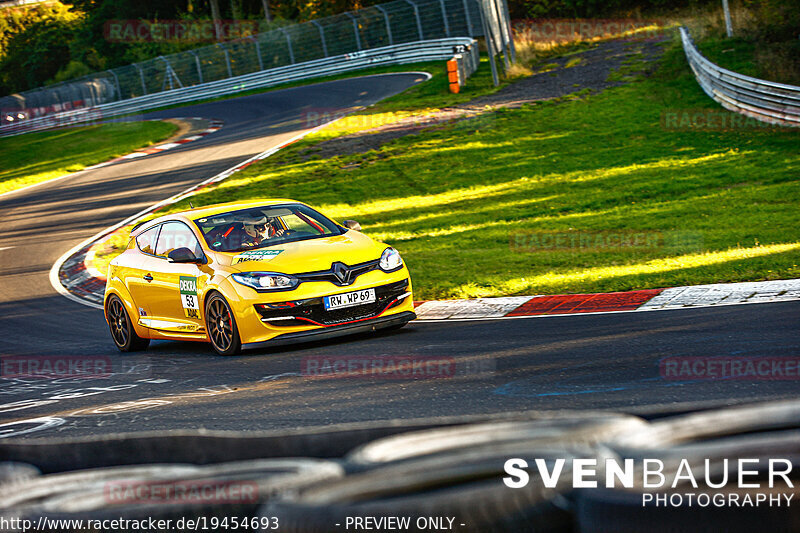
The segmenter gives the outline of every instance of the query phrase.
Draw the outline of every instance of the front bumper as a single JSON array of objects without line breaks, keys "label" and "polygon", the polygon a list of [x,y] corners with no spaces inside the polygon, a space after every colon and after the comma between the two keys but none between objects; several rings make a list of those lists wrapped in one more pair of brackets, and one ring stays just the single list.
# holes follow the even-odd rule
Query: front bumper
[{"label": "front bumper", "polygon": [[383,314],[390,309],[400,306],[405,298],[411,297],[409,279],[399,281],[370,288],[375,290],[376,299],[374,303],[330,311],[325,309],[323,303],[323,297],[319,297],[276,303],[256,304],[255,308],[264,323],[274,327],[309,326],[335,326],[366,319],[374,318]]},{"label": "front bumper", "polygon": [[269,347],[308,341],[325,339],[354,334],[374,331],[404,324],[416,318],[416,313],[409,311],[405,311],[394,315],[382,316],[362,321],[327,327],[281,334],[267,341],[248,343],[242,344],[242,349],[251,349]]},{"label": "front bumper", "polygon": [[[394,317],[406,312],[414,313],[413,290],[408,270],[404,267],[393,273],[373,271],[362,274],[348,287],[338,287],[327,281],[304,282],[294,290],[263,294],[227,279],[220,284],[220,289],[233,307],[242,343],[246,346],[268,343],[277,338],[286,339],[295,334],[325,334],[330,330],[338,331],[342,325],[357,327],[368,324],[379,323],[381,319]],[[360,290],[375,287],[378,301],[374,304],[326,312],[322,310],[322,298],[329,295]]]}]

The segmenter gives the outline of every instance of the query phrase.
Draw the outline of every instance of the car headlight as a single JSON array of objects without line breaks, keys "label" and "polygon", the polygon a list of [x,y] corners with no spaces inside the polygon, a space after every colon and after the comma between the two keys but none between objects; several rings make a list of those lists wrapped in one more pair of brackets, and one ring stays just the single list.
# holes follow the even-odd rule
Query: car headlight
[{"label": "car headlight", "polygon": [[391,247],[384,250],[381,256],[379,266],[385,272],[391,272],[397,270],[402,267],[403,263],[402,259],[398,251]]},{"label": "car headlight", "polygon": [[249,272],[247,273],[238,273],[232,274],[232,278],[239,283],[257,290],[287,290],[292,289],[299,284],[299,280],[292,276],[284,274],[269,272]]}]

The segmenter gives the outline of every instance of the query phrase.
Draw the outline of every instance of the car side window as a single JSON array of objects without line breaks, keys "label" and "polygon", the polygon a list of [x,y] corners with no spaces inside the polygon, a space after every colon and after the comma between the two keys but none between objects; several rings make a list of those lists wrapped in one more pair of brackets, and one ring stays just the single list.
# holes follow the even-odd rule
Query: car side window
[{"label": "car side window", "polygon": [[201,257],[203,253],[198,240],[188,226],[180,222],[168,222],[162,225],[162,230],[158,238],[155,255],[162,257],[167,257],[170,252],[176,249],[183,248],[189,248],[197,257]]},{"label": "car side window", "polygon": [[137,247],[144,253],[153,255],[155,253],[156,243],[156,238],[157,240],[159,229],[162,226],[158,225],[150,229],[141,233],[136,239]]}]

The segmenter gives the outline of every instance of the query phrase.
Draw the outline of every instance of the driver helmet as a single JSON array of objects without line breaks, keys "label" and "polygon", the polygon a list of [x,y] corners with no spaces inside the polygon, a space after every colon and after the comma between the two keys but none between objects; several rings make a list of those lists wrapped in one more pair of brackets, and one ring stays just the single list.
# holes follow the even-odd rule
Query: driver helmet
[{"label": "driver helmet", "polygon": [[258,212],[254,213],[250,213],[246,214],[242,217],[242,221],[245,231],[250,234],[264,235],[269,225],[268,217],[264,216],[263,213]]}]

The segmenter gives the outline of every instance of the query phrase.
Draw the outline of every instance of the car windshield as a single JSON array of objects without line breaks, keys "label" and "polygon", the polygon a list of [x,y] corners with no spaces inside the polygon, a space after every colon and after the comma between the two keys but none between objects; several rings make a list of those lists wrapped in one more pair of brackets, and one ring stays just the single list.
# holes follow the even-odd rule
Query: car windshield
[{"label": "car windshield", "polygon": [[302,204],[283,204],[243,209],[201,218],[194,221],[201,231],[210,249],[222,252],[235,252],[269,247],[278,244],[342,234],[346,230],[320,213]]}]

